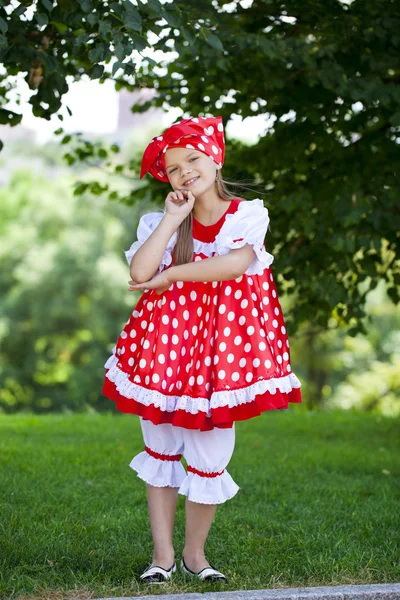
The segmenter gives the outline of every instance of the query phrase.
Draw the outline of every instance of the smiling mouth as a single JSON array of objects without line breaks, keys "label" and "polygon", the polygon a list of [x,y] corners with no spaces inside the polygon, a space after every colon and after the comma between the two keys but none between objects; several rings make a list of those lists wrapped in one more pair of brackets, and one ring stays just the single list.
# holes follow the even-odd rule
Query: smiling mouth
[{"label": "smiling mouth", "polygon": [[193,184],[193,183],[199,179],[199,176],[195,178],[193,178],[184,184],[183,185],[184,187],[188,187]]}]

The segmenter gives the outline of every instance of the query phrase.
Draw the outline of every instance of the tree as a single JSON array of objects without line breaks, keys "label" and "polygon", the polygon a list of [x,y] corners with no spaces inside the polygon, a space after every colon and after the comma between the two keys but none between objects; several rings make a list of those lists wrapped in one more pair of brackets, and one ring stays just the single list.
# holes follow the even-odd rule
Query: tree
[{"label": "tree", "polygon": [[[289,332],[303,322],[324,328],[333,315],[338,324],[348,324],[352,335],[365,330],[362,320],[366,295],[383,277],[392,302],[399,303],[400,275],[396,251],[400,221],[398,198],[400,157],[398,149],[400,121],[400,9],[394,0],[316,3],[308,0],[287,3],[275,0],[254,0],[249,7],[236,2],[225,7],[224,1],[208,2],[183,0],[163,5],[156,0],[134,5],[126,1],[104,3],[91,0],[53,2],[40,0],[31,22],[21,24],[16,13],[32,3],[24,1],[17,10],[0,12],[1,52],[8,73],[15,75],[24,69],[32,86],[39,68],[37,93],[31,100],[37,115],[44,117],[58,110],[68,73],[77,79],[87,72],[91,77],[114,78],[117,86],[156,88],[155,106],[182,108],[182,116],[221,114],[226,123],[234,112],[242,117],[264,115],[273,120],[273,127],[262,133],[258,143],[250,147],[228,142],[226,172],[237,179],[251,176],[264,187],[272,219],[267,249],[275,255],[279,285],[293,296],[293,314],[288,315]],[[139,66],[131,58],[132,49],[142,53],[147,47],[175,54],[158,63],[148,58]],[[165,194],[164,185],[151,181],[137,193],[162,199]],[[78,144],[75,151],[67,153],[69,162],[90,156],[90,144]],[[137,174],[137,161],[128,166]],[[110,195],[114,192],[107,185],[103,191]],[[133,110],[146,111],[148,103]],[[113,53],[117,59],[108,70]],[[115,77],[120,68],[124,75]]]}]

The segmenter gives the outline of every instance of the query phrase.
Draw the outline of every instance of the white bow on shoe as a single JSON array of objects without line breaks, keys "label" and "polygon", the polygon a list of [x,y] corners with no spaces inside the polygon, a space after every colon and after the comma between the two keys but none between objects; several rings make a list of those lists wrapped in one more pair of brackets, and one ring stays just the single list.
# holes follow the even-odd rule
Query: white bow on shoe
[{"label": "white bow on shoe", "polygon": [[181,567],[184,572],[189,575],[198,577],[198,578],[207,582],[220,582],[227,583],[227,578],[223,574],[213,567],[206,567],[197,573],[194,572],[189,569],[188,568],[185,563],[182,556],[181,563]]},{"label": "white bow on shoe", "polygon": [[162,584],[167,582],[171,579],[172,573],[176,573],[176,563],[174,563],[172,567],[168,570],[165,569],[159,566],[151,566],[143,572],[139,579],[145,583],[154,584]]}]

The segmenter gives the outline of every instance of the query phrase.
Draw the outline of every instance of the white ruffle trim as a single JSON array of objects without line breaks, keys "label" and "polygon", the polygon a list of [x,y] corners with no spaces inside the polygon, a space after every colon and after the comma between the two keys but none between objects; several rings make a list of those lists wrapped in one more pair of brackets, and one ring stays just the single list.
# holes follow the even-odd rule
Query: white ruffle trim
[{"label": "white ruffle trim", "polygon": [[257,381],[251,385],[235,390],[231,389],[212,393],[210,401],[206,398],[199,397],[195,398],[186,395],[178,396],[167,396],[158,391],[145,388],[130,381],[127,373],[121,371],[117,365],[118,359],[114,354],[109,357],[104,366],[108,370],[106,374],[107,378],[114,383],[118,392],[126,398],[130,398],[146,406],[153,405],[163,411],[172,412],[179,410],[183,410],[191,414],[196,414],[203,411],[207,416],[211,416],[211,409],[225,406],[234,407],[254,400],[255,396],[267,392],[275,394],[277,390],[283,393],[288,393],[294,388],[301,388],[301,383],[295,374],[291,373],[283,377]]},{"label": "white ruffle trim", "polygon": [[170,461],[158,459],[151,456],[144,450],[133,458],[129,465],[133,470],[137,472],[138,477],[147,483],[155,487],[174,487],[179,488],[186,477],[186,471],[180,461]]},{"label": "white ruffle trim", "polygon": [[[142,216],[139,222],[137,233],[138,241],[134,242],[128,250],[124,252],[126,258],[129,266],[133,257],[137,251],[149,237],[159,224],[165,213],[166,212],[160,212],[148,213]],[[161,261],[157,271],[158,274],[160,272],[166,267],[170,266],[172,262],[172,252],[177,239],[177,232],[174,233],[169,240]]]},{"label": "white ruffle trim", "polygon": [[216,251],[218,255],[228,254],[230,250],[240,248],[247,244],[251,245],[256,255],[257,256],[245,272],[248,275],[261,275],[265,269],[271,265],[274,259],[273,255],[265,251],[264,242],[270,220],[268,210],[260,199],[256,199],[252,201],[241,202],[236,212],[226,216],[225,221],[215,239]]},{"label": "white ruffle trim", "polygon": [[179,493],[188,497],[190,501],[203,504],[221,504],[234,497],[240,488],[233,480],[229,473],[225,470],[222,475],[211,478],[203,477],[189,471],[186,477],[179,489]]}]

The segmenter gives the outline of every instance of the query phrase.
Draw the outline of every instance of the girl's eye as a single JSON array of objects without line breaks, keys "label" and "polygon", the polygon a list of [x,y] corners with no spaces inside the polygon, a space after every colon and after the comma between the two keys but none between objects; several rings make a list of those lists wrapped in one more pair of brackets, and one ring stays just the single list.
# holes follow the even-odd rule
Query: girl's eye
[{"label": "girl's eye", "polygon": [[[188,162],[192,162],[198,159],[200,157],[194,157]],[[173,168],[173,169],[169,171],[169,174],[173,173],[176,169],[177,168]]]}]

